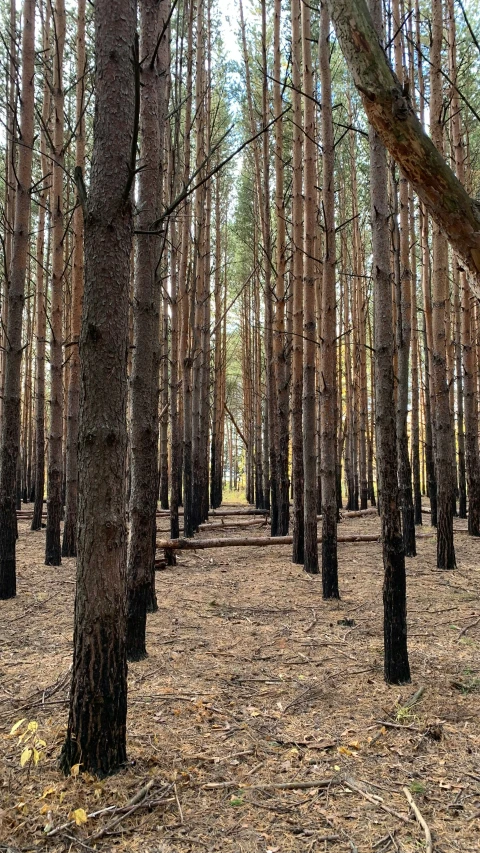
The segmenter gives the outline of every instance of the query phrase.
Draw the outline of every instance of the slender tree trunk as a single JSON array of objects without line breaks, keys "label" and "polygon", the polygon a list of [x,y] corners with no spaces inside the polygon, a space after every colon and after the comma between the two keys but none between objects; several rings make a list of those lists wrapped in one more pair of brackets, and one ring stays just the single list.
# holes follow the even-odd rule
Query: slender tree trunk
[{"label": "slender tree trunk", "polygon": [[409,202],[410,214],[411,256],[410,264],[412,279],[412,407],[411,430],[412,462],[414,509],[414,519],[415,525],[422,525],[421,485],[420,470],[420,432],[419,411],[420,407],[419,352],[418,320],[417,305],[417,262],[415,250],[416,244],[415,210],[413,196],[410,196]]},{"label": "slender tree trunk", "polygon": [[[313,72],[311,45],[310,6],[303,2],[301,8],[302,31],[304,114],[303,128],[304,132],[304,231],[303,248],[304,252],[303,285],[304,294],[303,303],[303,345],[304,349],[303,368],[303,450],[304,472],[304,570],[314,575],[319,572],[317,534],[316,471],[316,401],[315,397],[316,383],[315,371],[316,349],[316,290],[317,282],[315,274],[316,193],[315,142],[315,124]],[[335,450],[333,446],[332,466],[335,462]],[[333,353],[332,364],[334,373],[335,362]],[[333,482],[333,498],[335,501],[335,490]]]},{"label": "slender tree trunk", "polygon": [[45,259],[45,233],[50,234],[50,228],[45,229],[47,218],[48,198],[47,183],[50,166],[47,154],[47,142],[45,128],[49,127],[50,111],[50,82],[47,77],[46,69],[50,52],[50,5],[45,3],[43,18],[42,46],[45,65],[42,110],[42,128],[40,136],[41,164],[42,182],[39,200],[38,223],[36,250],[36,319],[35,323],[36,345],[35,390],[35,445],[34,508],[31,530],[41,530],[43,509],[45,470],[45,361],[46,327],[46,287],[48,280],[48,259],[50,255],[50,239],[47,240],[46,271],[44,267]]},{"label": "slender tree trunk", "polygon": [[[84,264],[83,257],[83,208],[78,204],[74,214],[74,233],[71,322],[69,374],[67,415],[66,464],[66,495],[65,520],[63,534],[62,555],[66,557],[76,556],[78,480],[78,464],[77,457],[80,378],[80,369],[78,347],[82,309]],[[85,36],[85,0],[78,0],[77,15],[77,71],[76,116],[77,137],[76,142],[76,168],[84,169],[85,161],[85,127],[84,114],[85,100],[84,96],[85,84],[84,76],[86,71]]]},{"label": "slender tree trunk", "polygon": [[[191,397],[192,360],[189,331],[191,300],[189,290],[193,276],[189,274],[190,229],[191,219],[191,205],[187,199],[184,211],[181,239],[181,247],[179,267],[179,301],[181,312],[181,328],[179,361],[183,368],[182,385],[183,421],[183,470],[184,536],[189,537],[194,534],[193,520],[192,497]],[[187,57],[185,123],[184,168],[183,178],[185,186],[190,179],[191,144],[192,117],[193,38],[194,2],[188,4],[188,24]]]},{"label": "slender tree trunk", "polygon": [[[5,38],[5,43],[8,47],[8,61],[6,67],[5,93],[6,97],[5,110],[5,181],[3,226],[4,278],[1,296],[0,309],[3,321],[0,330],[0,430],[3,416],[5,384],[8,308],[8,295],[14,227],[15,205],[16,200],[14,187],[17,147],[15,141],[17,114],[18,93],[18,69],[16,13],[16,0],[10,0],[8,20],[8,42]],[[7,20],[7,13],[5,9],[5,16]]]},{"label": "slender tree trunk", "polygon": [[138,660],[146,656],[145,638],[146,616],[151,599],[152,577],[154,573],[157,496],[159,331],[160,282],[158,274],[162,239],[148,234],[160,211],[161,187],[160,171],[163,161],[161,109],[162,103],[161,75],[166,73],[165,65],[155,53],[158,39],[166,17],[168,0],[162,0],[161,5],[154,0],[141,0],[139,7],[140,37],[140,55],[144,60],[142,70],[142,84],[140,106],[141,162],[143,167],[138,178],[138,232],[136,239],[136,256],[133,306],[134,342],[131,381],[131,464],[130,533],[127,564],[127,652],[129,660]]},{"label": "slender tree trunk", "polygon": [[[468,485],[468,528],[470,535],[480,536],[480,468],[478,444],[478,411],[474,349],[472,345],[471,312],[472,295],[465,270],[454,259],[455,291],[457,399],[460,501],[459,508],[459,515],[465,518],[466,505],[465,482],[465,472]],[[451,118],[453,155],[457,177],[463,184],[465,181],[465,147],[463,142],[459,93],[454,85],[451,94]],[[455,84],[457,77],[457,48],[454,7],[452,0],[448,0],[449,32],[449,55],[450,77]]]},{"label": "slender tree trunk", "polygon": [[82,769],[103,777],[118,770],[126,761],[127,668],[126,657],[126,534],[125,511],[127,433],[126,422],[127,386],[128,311],[132,231],[132,208],[130,198],[135,102],[135,79],[132,67],[136,21],[134,0],[95,0],[96,107],[90,192],[85,220],[85,286],[80,344],[81,386],[79,440],[79,479],[77,584],[75,606],[74,653],[68,729],[60,763],[66,775],[74,764],[81,762]]},{"label": "slender tree trunk", "polygon": [[[31,530],[41,530],[44,497],[45,463],[45,354],[46,332],[46,286],[48,279],[48,264],[50,241],[47,239],[47,270],[44,269],[45,249],[45,224],[47,220],[48,192],[46,187],[50,166],[47,154],[47,146],[45,128],[48,128],[50,113],[50,85],[45,73],[42,110],[42,129],[40,138],[42,183],[39,200],[38,226],[36,250],[36,321],[35,325],[36,341],[35,402],[35,458],[34,509]],[[45,6],[43,26],[43,55],[46,66],[49,57],[50,47],[50,7],[48,2]],[[46,231],[50,235],[50,227]]]},{"label": "slender tree trunk", "polygon": [[335,405],[336,399],[336,294],[335,279],[336,257],[335,223],[334,164],[334,131],[333,126],[329,35],[330,31],[330,18],[327,5],[323,2],[320,14],[319,60],[322,97],[321,122],[323,163],[323,189],[322,196],[324,220],[325,252],[323,264],[322,311],[321,340],[322,371],[320,383],[321,399],[321,463],[322,485],[322,582],[324,599],[339,598],[337,544],[336,449]]},{"label": "slender tree trunk", "polygon": [[22,320],[25,297],[29,235],[34,124],[34,71],[35,5],[34,0],[25,0],[23,10],[22,59],[20,122],[20,144],[16,172],[15,221],[12,245],[11,266],[9,273],[8,304],[5,361],[5,379],[0,451],[0,599],[7,599],[16,596],[16,559],[15,550],[17,531],[16,508],[16,482],[20,448],[22,329]]},{"label": "slender tree trunk", "polygon": [[289,528],[289,491],[288,468],[289,424],[289,392],[286,362],[285,319],[286,292],[285,281],[286,259],[286,218],[284,194],[283,131],[281,87],[281,54],[280,41],[281,19],[281,0],[275,0],[274,11],[274,53],[273,90],[274,114],[277,120],[275,126],[275,201],[277,232],[276,251],[275,326],[273,338],[273,351],[277,397],[278,442],[276,450],[279,518],[278,529],[279,535],[287,535]]},{"label": "slender tree trunk", "polygon": [[63,507],[62,494],[63,460],[62,450],[63,428],[63,288],[65,259],[64,244],[63,187],[64,165],[64,115],[63,60],[66,30],[66,24],[64,0],[56,0],[53,15],[55,37],[53,51],[53,107],[54,115],[51,206],[52,218],[52,267],[50,336],[50,429],[48,443],[47,504],[45,559],[46,565],[61,565],[61,550],[60,527]]},{"label": "slender tree trunk", "polygon": [[[433,343],[432,350],[433,378],[435,397],[435,464],[437,484],[438,515],[437,532],[437,568],[454,569],[456,564],[453,536],[453,515],[454,493],[453,470],[453,436],[447,377],[446,354],[446,306],[449,298],[448,277],[448,245],[447,240],[439,226],[435,222],[432,235],[433,263],[432,273],[433,293],[432,316]],[[430,119],[432,139],[438,150],[443,152],[443,99],[441,70],[441,50],[443,34],[443,0],[432,0],[432,26]]]},{"label": "slender tree trunk", "polygon": [[301,86],[301,7],[300,0],[291,0],[292,46],[292,65],[293,149],[292,210],[292,279],[293,301],[292,390],[291,404],[292,410],[292,468],[293,490],[293,542],[292,563],[304,564],[304,479],[302,421],[303,372],[303,207],[302,184],[302,135]]},{"label": "slender tree trunk", "polygon": [[[373,268],[375,303],[375,361],[377,467],[382,527],[384,573],[383,601],[384,605],[384,668],[385,680],[389,683],[405,683],[410,681],[410,673],[407,646],[406,591],[405,561],[398,503],[396,428],[394,398],[393,353],[393,328],[388,224],[389,212],[387,189],[387,166],[385,149],[371,126],[369,130],[370,156]],[[382,32],[381,0],[370,0],[370,5],[378,34]]]}]

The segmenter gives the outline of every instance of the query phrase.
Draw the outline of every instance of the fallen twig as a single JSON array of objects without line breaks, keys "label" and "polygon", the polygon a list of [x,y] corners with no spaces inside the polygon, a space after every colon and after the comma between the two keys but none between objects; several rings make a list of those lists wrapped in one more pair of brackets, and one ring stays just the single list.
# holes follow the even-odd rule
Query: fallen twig
[{"label": "fallen twig", "polygon": [[480,622],[480,617],[478,617],[475,621],[469,624],[462,629],[457,636],[457,641],[471,628],[476,627]]},{"label": "fallen twig", "polygon": [[386,812],[392,815],[405,823],[410,824],[410,819],[400,813],[395,811],[384,804],[380,797],[368,793],[350,777],[345,777],[344,782],[347,787],[359,794],[371,803],[377,806]]},{"label": "fallen twig", "polygon": [[403,791],[414,813],[417,820],[424,830],[426,845],[426,853],[433,853],[433,844],[430,830],[426,822],[416,804],[408,788],[404,787]]},{"label": "fallen twig", "polygon": [[336,781],[333,779],[318,779],[309,781],[297,781],[277,783],[270,783],[250,785],[246,785],[239,781],[234,781],[214,783],[207,783],[201,787],[207,790],[232,787],[242,790],[298,790],[331,786]]}]

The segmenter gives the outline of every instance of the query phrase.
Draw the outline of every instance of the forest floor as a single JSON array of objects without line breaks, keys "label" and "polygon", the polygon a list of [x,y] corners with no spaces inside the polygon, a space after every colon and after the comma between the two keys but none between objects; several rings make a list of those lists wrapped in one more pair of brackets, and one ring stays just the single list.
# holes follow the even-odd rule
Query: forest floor
[{"label": "forest floor", "polygon": [[[156,574],[159,610],[148,618],[148,659],[129,666],[128,766],[116,776],[101,781],[83,772],[65,779],[56,766],[66,727],[73,624],[74,560],[65,560],[60,568],[43,566],[45,531],[31,533],[28,521],[19,522],[17,599],[0,603],[0,851],[102,851],[262,853],[394,853],[417,853],[426,849],[424,830],[414,817],[403,789],[408,789],[430,829],[435,853],[480,851],[480,543],[461,533],[456,538],[458,569],[443,573],[435,569],[435,539],[419,539],[417,558],[407,560],[409,641],[412,684],[390,688],[383,681],[382,644],[382,559],[380,543],[339,545],[340,602],[323,602],[320,576],[311,577],[290,561],[290,547],[222,549],[180,553],[177,565]],[[39,723],[37,737],[46,742],[38,766],[19,767],[23,744],[9,731],[22,718]],[[373,533],[381,529],[377,516],[343,520],[338,533]],[[150,787],[137,805],[124,806],[150,781]],[[410,709],[408,701],[421,686],[425,692]],[[455,519],[455,527],[465,529],[466,522]],[[158,526],[166,534],[166,520]]]}]

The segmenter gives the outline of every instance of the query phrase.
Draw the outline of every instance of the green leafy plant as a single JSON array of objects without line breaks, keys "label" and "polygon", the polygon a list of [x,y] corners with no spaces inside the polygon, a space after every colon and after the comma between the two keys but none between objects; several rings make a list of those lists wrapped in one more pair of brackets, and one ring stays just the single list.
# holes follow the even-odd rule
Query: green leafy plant
[{"label": "green leafy plant", "polygon": [[410,785],[410,792],[413,794],[424,794],[426,790],[425,785],[421,782],[417,781],[413,781]]},{"label": "green leafy plant", "polygon": [[399,706],[396,710],[395,717],[396,721],[401,724],[406,725],[416,721],[417,717],[408,706]]}]

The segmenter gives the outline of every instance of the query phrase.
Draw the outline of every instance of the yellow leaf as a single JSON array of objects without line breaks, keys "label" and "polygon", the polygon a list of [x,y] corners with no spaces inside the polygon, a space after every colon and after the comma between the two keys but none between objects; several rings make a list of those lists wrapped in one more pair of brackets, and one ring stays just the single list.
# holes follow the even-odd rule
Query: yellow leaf
[{"label": "yellow leaf", "polygon": [[45,789],[41,797],[41,799],[44,799],[51,794],[54,794],[56,791],[55,787],[49,787]]},{"label": "yellow leaf", "polygon": [[39,747],[45,748],[46,747],[46,743],[44,740],[40,739],[36,739],[36,746]]},{"label": "yellow leaf", "polygon": [[80,763],[77,763],[71,767],[71,771],[70,772],[71,776],[75,778],[78,777],[80,770]]},{"label": "yellow leaf", "polygon": [[82,773],[82,778],[84,782],[88,783],[92,783],[96,782],[96,777],[95,777],[91,774],[87,772],[83,772],[85,773]]},{"label": "yellow leaf", "polygon": [[24,718],[20,720],[15,724],[14,725],[10,731],[10,735],[14,735],[19,729],[22,725],[22,724],[26,722],[26,718]]},{"label": "yellow leaf", "polygon": [[352,756],[352,751],[348,749],[348,748],[344,746],[341,746],[337,748],[338,753],[339,753],[346,756]]},{"label": "yellow leaf", "polygon": [[340,771],[340,769],[341,769],[339,765],[334,765],[334,770],[336,771]]},{"label": "yellow leaf", "polygon": [[84,809],[78,808],[70,813],[69,818],[74,820],[77,826],[81,826],[87,822],[87,815]]},{"label": "yellow leaf", "polygon": [[38,751],[34,746],[33,748],[33,759],[35,766],[37,765],[42,756],[42,753]]},{"label": "yellow leaf", "polygon": [[20,762],[21,767],[23,767],[31,760],[32,756],[32,749],[27,747],[28,748],[24,749],[21,755]]},{"label": "yellow leaf", "polygon": [[349,742],[348,746],[356,750],[359,750],[360,748],[360,742],[357,740],[353,740]]},{"label": "yellow leaf", "polygon": [[40,810],[40,814],[42,815],[47,814],[50,808],[49,804],[44,804]]},{"label": "yellow leaf", "polygon": [[66,795],[66,793],[65,791],[61,791],[60,793],[60,797],[59,798],[60,804],[62,803]]},{"label": "yellow leaf", "polygon": [[38,723],[35,721],[30,721],[28,724],[27,731],[34,732],[36,732],[38,729]]}]

